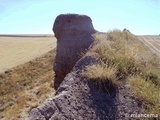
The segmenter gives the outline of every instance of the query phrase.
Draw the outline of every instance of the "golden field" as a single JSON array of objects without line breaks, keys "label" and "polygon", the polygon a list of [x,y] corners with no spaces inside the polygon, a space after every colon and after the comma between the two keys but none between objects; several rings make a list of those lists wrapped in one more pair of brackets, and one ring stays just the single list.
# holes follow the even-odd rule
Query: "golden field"
[{"label": "golden field", "polygon": [[159,56],[160,56],[160,36],[152,36],[146,35],[144,36],[140,36],[140,40],[148,47],[149,47],[151,51]]},{"label": "golden field", "polygon": [[55,38],[50,36],[51,37],[0,37],[0,73],[5,72],[3,71],[7,71],[6,70],[16,66],[27,62],[32,60],[37,57],[39,57],[45,53],[51,50],[56,47],[56,40]]}]

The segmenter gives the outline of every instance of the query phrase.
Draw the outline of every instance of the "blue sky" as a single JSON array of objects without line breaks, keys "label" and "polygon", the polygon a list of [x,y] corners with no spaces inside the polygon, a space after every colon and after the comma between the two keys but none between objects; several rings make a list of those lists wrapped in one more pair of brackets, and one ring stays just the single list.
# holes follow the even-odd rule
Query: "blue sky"
[{"label": "blue sky", "polygon": [[67,13],[72,13],[83,14],[87,15],[91,17],[95,29],[101,31],[105,31],[112,30],[116,28],[122,30],[125,28],[129,29],[133,33],[137,35],[148,34],[152,35],[156,35],[160,34],[160,0],[83,0],[79,1],[73,0],[0,0],[0,34],[53,34],[52,29],[53,24],[55,19],[57,15]]}]

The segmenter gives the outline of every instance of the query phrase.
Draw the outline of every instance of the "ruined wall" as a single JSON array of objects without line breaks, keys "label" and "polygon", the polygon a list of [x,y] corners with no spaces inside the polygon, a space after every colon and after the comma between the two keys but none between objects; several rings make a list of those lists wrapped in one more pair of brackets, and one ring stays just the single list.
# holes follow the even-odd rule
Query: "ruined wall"
[{"label": "ruined wall", "polygon": [[83,77],[81,77],[81,72],[83,67],[90,64],[96,63],[97,59],[95,57],[89,56],[85,56],[77,62],[72,71],[66,76],[56,92],[55,97],[51,98],[47,100],[41,105],[31,110],[28,117],[27,116],[26,120],[127,120],[131,119],[127,117],[127,115],[134,114],[138,113],[139,115],[141,109],[139,105],[132,95],[129,90],[125,88],[125,84],[120,86],[116,88],[116,87],[110,91],[106,92],[96,89],[96,86],[93,81]]},{"label": "ruined wall", "polygon": [[[56,78],[58,80],[63,81],[56,92],[55,97],[48,99],[41,105],[31,110],[26,120],[108,120],[106,119],[113,120],[126,120],[130,119],[126,115],[141,113],[141,108],[139,104],[135,99],[131,93],[130,90],[126,89],[125,84],[122,80],[121,86],[116,86],[110,91],[108,90],[107,92],[98,90],[95,85],[93,81],[87,78],[81,77],[81,73],[86,65],[90,65],[96,63],[98,59],[93,56],[89,56],[85,55],[79,60],[77,53],[82,48],[88,48],[93,41],[91,38],[91,34],[95,32],[91,24],[89,25],[90,31],[86,30],[85,25],[82,25],[80,30],[78,27],[70,27],[75,29],[71,29],[70,28],[66,23],[69,19],[70,23],[72,19],[77,20],[76,17],[84,17],[77,15],[59,15],[56,19],[53,29],[58,40],[57,53],[54,69],[57,75]],[[76,29],[81,32],[76,32],[73,30]],[[66,73],[72,69],[72,70],[69,74]],[[76,38],[73,34],[80,37]],[[60,24],[56,24],[56,22],[60,22]],[[67,26],[64,30],[63,26]],[[62,74],[61,78],[58,76]],[[70,66],[74,66],[73,69]],[[87,18],[89,21],[91,19]],[[66,76],[61,73],[66,74]],[[58,20],[62,20],[61,22]],[[70,62],[67,61],[70,60]],[[62,79],[64,77],[66,78]],[[92,43],[95,44],[97,43]]]},{"label": "ruined wall", "polygon": [[109,95],[104,92],[97,91],[93,83],[86,78],[80,77],[80,72],[85,65],[87,64],[91,64],[96,62],[96,58],[88,56],[81,59],[75,66],[72,72],[68,74],[67,75],[57,91],[54,98],[46,100],[42,105],[37,108],[32,109],[27,119],[25,120],[36,120],[34,119],[41,120],[92,120],[100,120],[115,119],[116,113],[116,108],[114,108],[116,100],[115,97],[115,91],[112,91]]},{"label": "ruined wall", "polygon": [[60,84],[66,75],[66,74],[70,72],[70,71],[78,60],[79,60],[81,56],[80,57],[81,52],[83,52],[93,43],[92,34],[96,32],[95,31],[92,24],[92,20],[88,16],[84,15],[72,14],[61,14],[63,15],[59,15],[55,20],[53,28],[53,31],[57,40],[57,51],[54,66],[55,76],[54,85],[56,89],[57,89]]}]

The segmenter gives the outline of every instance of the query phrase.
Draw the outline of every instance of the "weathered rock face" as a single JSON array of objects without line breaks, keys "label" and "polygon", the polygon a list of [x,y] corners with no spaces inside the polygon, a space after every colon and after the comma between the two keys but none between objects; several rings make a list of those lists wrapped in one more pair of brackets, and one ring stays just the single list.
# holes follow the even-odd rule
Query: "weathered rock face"
[{"label": "weathered rock face", "polygon": [[62,14],[57,17],[54,23],[53,30],[57,39],[57,51],[54,66],[55,76],[54,85],[56,89],[57,89],[60,84],[66,75],[66,74],[70,72],[70,71],[78,60],[80,59],[80,55],[83,50],[83,52],[92,44],[93,40],[91,35],[96,32],[95,31],[92,24],[92,21],[88,16],[75,14]]},{"label": "weathered rock face", "polygon": [[89,81],[85,78],[80,77],[80,74],[81,68],[87,64],[96,62],[96,58],[89,57],[85,57],[77,63],[72,72],[67,75],[62,83],[58,89],[54,98],[53,99],[49,99],[42,105],[37,108],[32,109],[30,113],[28,118],[25,120],[75,120],[73,119],[80,120],[105,120],[109,118],[110,118],[114,119],[115,117],[116,112],[115,103],[116,99],[115,98],[115,91],[114,91],[109,94],[104,93],[106,92],[101,92],[97,91],[93,83],[94,82]]},{"label": "weathered rock face", "polygon": [[97,60],[96,58],[88,56],[86,56],[79,60],[71,72],[65,77],[63,82],[62,83],[59,87],[55,95],[55,97],[47,100],[40,106],[31,110],[26,120],[130,120],[129,115],[138,113],[139,114],[141,113],[140,108],[138,104],[130,92],[123,86],[115,88],[107,92],[97,90],[95,85],[91,80],[81,77],[80,73],[81,73],[82,68],[86,65],[88,65],[96,62]]}]

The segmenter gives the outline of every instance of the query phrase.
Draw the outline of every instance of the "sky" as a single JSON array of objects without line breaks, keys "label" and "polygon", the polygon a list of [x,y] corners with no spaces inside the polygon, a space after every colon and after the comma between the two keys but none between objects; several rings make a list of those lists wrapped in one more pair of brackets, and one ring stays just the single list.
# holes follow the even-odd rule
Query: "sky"
[{"label": "sky", "polygon": [[160,0],[83,0],[79,1],[73,0],[0,0],[0,34],[53,34],[52,29],[55,18],[60,14],[72,13],[88,15],[90,17],[91,17],[94,28],[99,31],[106,32],[114,29],[118,29],[122,30],[125,28],[129,30],[134,34],[139,35],[160,35]]}]

